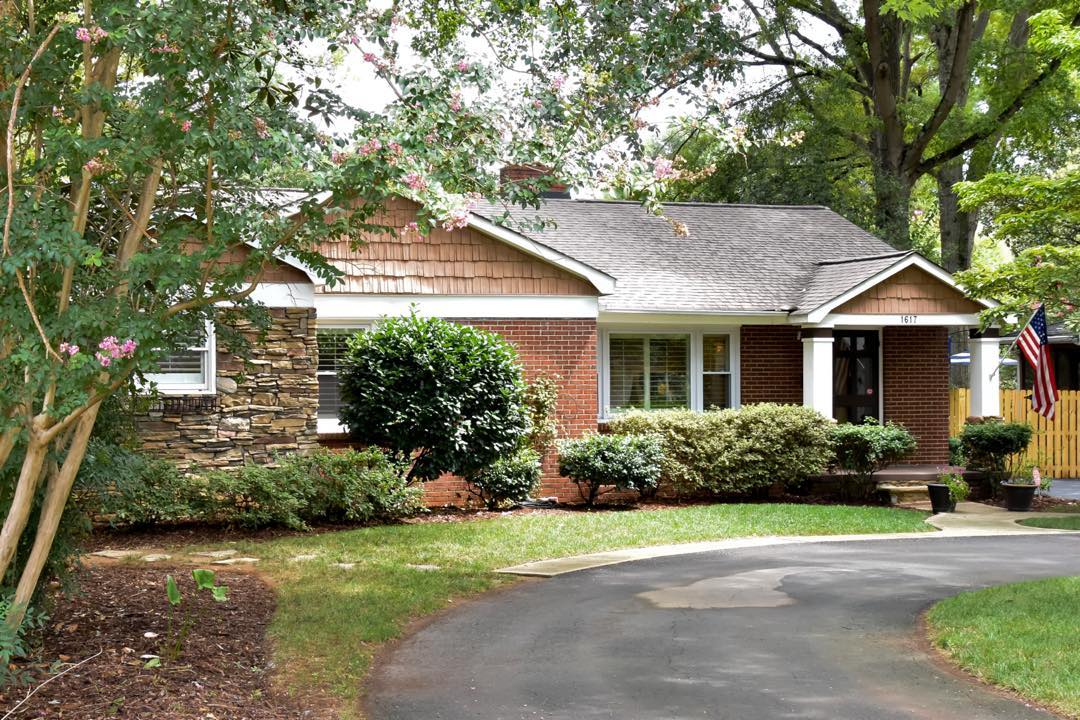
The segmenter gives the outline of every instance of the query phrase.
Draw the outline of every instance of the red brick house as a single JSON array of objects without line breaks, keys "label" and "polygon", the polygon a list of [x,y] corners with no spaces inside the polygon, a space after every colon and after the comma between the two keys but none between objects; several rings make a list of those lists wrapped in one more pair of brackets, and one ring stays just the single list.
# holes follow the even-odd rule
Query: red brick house
[{"label": "red brick house", "polygon": [[[276,316],[270,337],[253,358],[262,372],[236,377],[237,362],[210,340],[174,366],[189,371],[185,384],[171,384],[167,375],[157,377],[166,400],[150,420],[149,441],[160,450],[204,467],[264,460],[270,453],[343,442],[336,373],[346,338],[386,316],[416,311],[494,330],[515,344],[527,373],[558,375],[562,382],[557,415],[563,437],[593,431],[610,415],[625,409],[737,407],[756,402],[802,403],[844,422],[871,416],[904,423],[919,439],[916,463],[943,464],[948,460],[949,371],[948,328],[978,326],[978,313],[989,304],[966,298],[946,271],[916,253],[897,251],[826,208],[675,203],[665,208],[671,218],[688,226],[689,236],[674,235],[669,223],[631,202],[577,200],[547,197],[540,209],[514,213],[552,221],[541,231],[526,231],[499,224],[504,209],[482,205],[461,230],[368,237],[358,250],[346,238],[325,245],[322,252],[345,276],[344,282],[327,288],[290,260],[259,295]],[[997,337],[972,342],[973,414],[996,414],[997,392],[989,371],[997,356]],[[546,458],[542,493],[576,500],[576,489],[557,475],[554,457]],[[460,501],[461,485],[450,478],[429,484],[428,499],[433,505]],[[383,222],[402,229],[415,217],[415,205],[400,199],[387,205]]]}]

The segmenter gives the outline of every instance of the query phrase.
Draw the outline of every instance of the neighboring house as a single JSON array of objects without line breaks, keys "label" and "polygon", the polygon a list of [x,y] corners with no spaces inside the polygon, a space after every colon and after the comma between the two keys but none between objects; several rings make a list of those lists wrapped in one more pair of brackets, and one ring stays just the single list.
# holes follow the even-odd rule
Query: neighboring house
[{"label": "neighboring house", "polygon": [[[629,202],[582,201],[550,197],[539,210],[515,211],[516,216],[548,218],[555,225],[529,233],[495,224],[501,209],[479,207],[463,230],[367,237],[355,251],[349,238],[325,244],[323,254],[346,276],[332,289],[311,280],[299,266],[283,261],[276,281],[260,289],[275,318],[270,335],[253,356],[258,372],[241,376],[241,363],[209,342],[172,367],[185,370],[184,385],[158,377],[165,403],[148,422],[147,443],[201,468],[264,461],[274,452],[348,443],[336,418],[339,404],[337,376],[347,337],[384,317],[416,311],[496,331],[516,346],[528,376],[547,374],[561,378],[557,419],[563,437],[594,431],[612,414],[628,409],[737,407],[758,402],[806,404],[842,422],[874,417],[903,423],[919,438],[918,464],[948,463],[949,381],[948,327],[978,327],[978,313],[988,305],[965,298],[947,272],[916,253],[899,252],[825,208],[671,203],[665,211],[689,228],[689,236],[676,236],[668,222]],[[973,393],[973,414],[997,414],[998,393],[988,369],[996,363],[998,338],[987,335],[971,342],[973,375],[982,378]],[[558,476],[553,452],[546,459],[542,494],[576,500],[576,488]],[[460,502],[461,482],[448,477],[426,487],[430,504]],[[416,206],[404,199],[389,203],[380,222],[403,229],[415,216]],[[201,367],[201,395],[192,395],[189,370]]]}]

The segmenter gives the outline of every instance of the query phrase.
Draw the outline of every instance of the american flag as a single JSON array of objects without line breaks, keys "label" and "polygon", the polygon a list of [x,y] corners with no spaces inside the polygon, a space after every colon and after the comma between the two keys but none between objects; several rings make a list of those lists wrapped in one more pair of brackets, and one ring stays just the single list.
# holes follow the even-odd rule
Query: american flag
[{"label": "american flag", "polygon": [[1059,394],[1054,375],[1054,369],[1048,341],[1046,315],[1041,304],[1018,337],[1018,345],[1033,370],[1034,376],[1032,402],[1033,410],[1050,420],[1054,419],[1056,404],[1059,398]]}]

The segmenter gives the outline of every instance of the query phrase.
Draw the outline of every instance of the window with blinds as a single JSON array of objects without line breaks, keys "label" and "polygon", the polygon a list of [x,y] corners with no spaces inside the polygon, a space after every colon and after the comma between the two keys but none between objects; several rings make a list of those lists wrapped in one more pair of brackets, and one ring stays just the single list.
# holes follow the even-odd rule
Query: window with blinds
[{"label": "window with blinds", "polygon": [[345,361],[348,351],[347,340],[358,332],[362,332],[366,327],[354,327],[352,328],[331,328],[318,330],[316,335],[319,354],[319,360],[317,373],[319,385],[319,398],[318,415],[319,419],[338,420],[341,402],[338,372]]},{"label": "window with blinds", "polygon": [[657,409],[689,407],[690,393],[690,335],[632,335],[612,334],[609,339],[610,401],[612,409]]},{"label": "window with blinds", "polygon": [[716,335],[704,334],[702,338],[703,361],[702,366],[702,407],[706,410],[714,408],[731,408],[731,382],[730,337],[726,335]]},{"label": "window with blinds", "polygon": [[191,339],[192,344],[184,349],[175,351],[161,358],[157,372],[147,374],[146,378],[155,384],[158,391],[164,394],[212,394],[215,390],[215,373],[214,362],[215,338],[212,324],[208,324],[205,333],[200,337]]}]

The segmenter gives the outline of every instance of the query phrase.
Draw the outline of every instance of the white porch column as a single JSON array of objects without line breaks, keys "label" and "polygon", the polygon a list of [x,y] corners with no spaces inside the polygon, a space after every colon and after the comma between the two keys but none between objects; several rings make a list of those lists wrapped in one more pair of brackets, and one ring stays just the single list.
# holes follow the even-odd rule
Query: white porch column
[{"label": "white porch column", "polygon": [[1000,383],[1000,374],[997,370],[999,359],[999,339],[997,330],[988,330],[985,334],[972,331],[969,342],[970,364],[970,405],[969,414],[973,416],[1000,416],[1001,412],[999,391]]},{"label": "white porch column", "polygon": [[803,328],[800,333],[803,344],[803,405],[814,409],[829,418],[833,418],[834,389],[833,384],[833,330],[828,328]]}]

